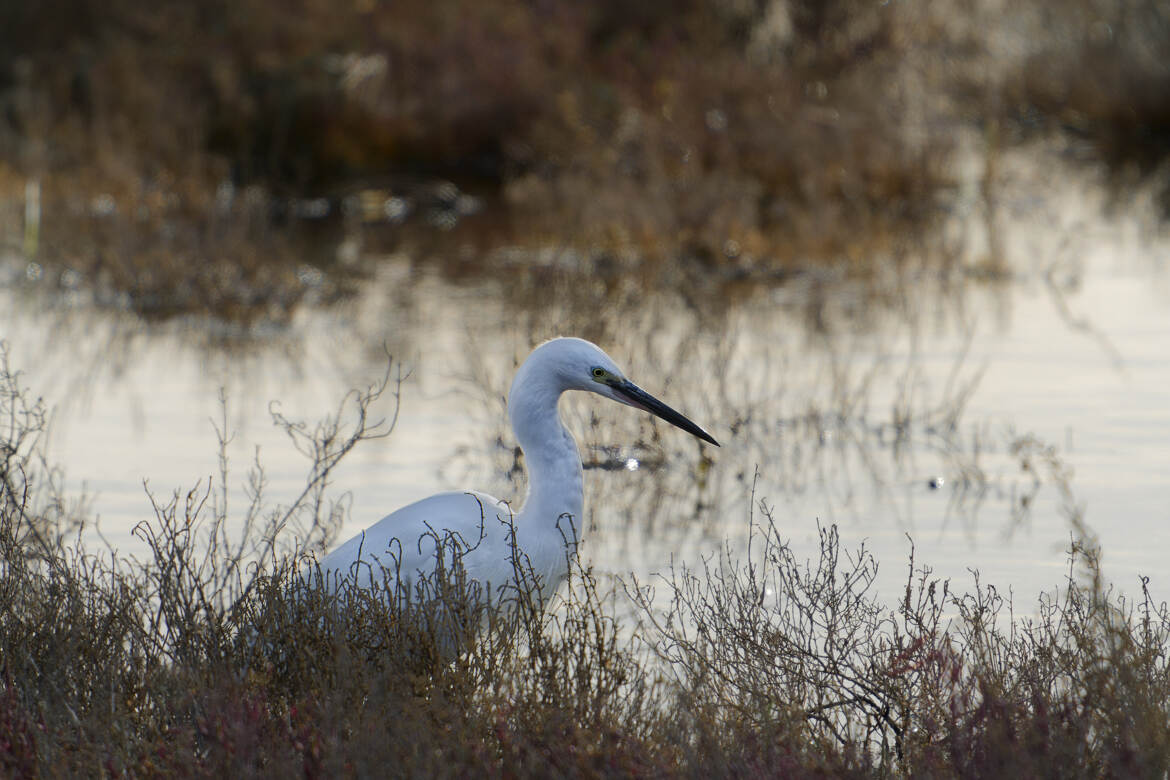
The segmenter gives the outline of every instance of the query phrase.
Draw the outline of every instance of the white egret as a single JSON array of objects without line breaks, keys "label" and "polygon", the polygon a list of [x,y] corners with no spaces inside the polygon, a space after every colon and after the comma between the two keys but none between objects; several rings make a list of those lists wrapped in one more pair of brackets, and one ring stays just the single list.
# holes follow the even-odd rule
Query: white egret
[{"label": "white egret", "polygon": [[386,585],[411,587],[411,583],[431,575],[439,565],[449,565],[447,548],[454,544],[467,579],[494,598],[504,589],[517,587],[517,563],[524,569],[527,588],[537,587],[544,604],[568,573],[570,559],[575,553],[583,507],[582,463],[575,441],[559,419],[558,400],[566,390],[589,391],[655,415],[704,441],[719,446],[715,439],[690,420],[630,382],[610,357],[594,344],[578,338],[557,338],[539,345],[519,368],[509,392],[508,409],[515,436],[525,455],[529,473],[527,495],[521,510],[516,515],[507,503],[481,492],[443,492],[399,509],[336,548],[320,562],[321,572],[335,588],[346,580],[367,589],[385,577],[398,579]]}]

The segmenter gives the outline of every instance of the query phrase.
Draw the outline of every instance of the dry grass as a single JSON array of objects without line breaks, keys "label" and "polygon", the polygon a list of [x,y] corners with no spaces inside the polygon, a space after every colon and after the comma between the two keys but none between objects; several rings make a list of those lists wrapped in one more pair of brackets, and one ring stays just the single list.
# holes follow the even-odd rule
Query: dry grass
[{"label": "dry grass", "polygon": [[[549,606],[517,599],[504,614],[470,608],[456,572],[439,600],[423,606],[358,593],[335,599],[304,583],[299,554],[281,548],[280,529],[300,524],[299,538],[318,546],[328,534],[334,512],[321,489],[338,457],[381,429],[363,416],[380,388],[351,397],[349,411],[312,430],[281,420],[307,444],[312,463],[304,494],[289,507],[270,507],[261,489],[254,494],[251,530],[230,544],[225,531],[248,524],[225,515],[204,489],[156,503],[156,517],[138,528],[152,554],[134,562],[87,550],[61,529],[54,488],[35,452],[43,419],[7,365],[0,380],[0,410],[6,423],[0,467],[0,766],[7,775],[354,776],[401,774],[781,776],[1160,776],[1170,768],[1170,613],[1148,597],[1130,603],[1103,586],[1093,548],[1077,540],[1070,549],[1069,577],[1058,595],[1042,597],[1033,618],[1021,618],[997,590],[977,579],[965,593],[910,559],[904,595],[892,605],[871,592],[878,563],[864,550],[843,550],[833,528],[822,528],[820,557],[806,562],[794,556],[762,501],[753,510],[752,546],[741,560],[728,554],[695,570],[680,569],[657,581],[605,592],[589,571],[574,567],[569,587]],[[481,626],[463,653],[445,652],[441,624],[428,620],[455,612],[464,626]]]}]

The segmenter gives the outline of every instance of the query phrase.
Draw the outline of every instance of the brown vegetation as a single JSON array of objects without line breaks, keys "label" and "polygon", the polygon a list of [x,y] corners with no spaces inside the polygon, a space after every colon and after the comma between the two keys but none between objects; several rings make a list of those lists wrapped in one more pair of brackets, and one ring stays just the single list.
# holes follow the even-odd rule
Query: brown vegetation
[{"label": "brown vegetation", "polygon": [[[86,549],[66,535],[56,508],[62,503],[37,456],[36,439],[44,420],[7,367],[0,378],[0,417],[5,421],[0,468],[0,765],[6,775],[269,776],[467,775],[869,776],[1161,776],[1170,766],[1170,612],[1148,598],[1131,603],[1102,587],[1093,550],[1078,542],[1071,547],[1069,577],[1058,597],[1041,597],[1034,618],[1021,618],[999,592],[977,579],[965,594],[911,560],[903,596],[892,606],[872,593],[877,563],[863,550],[844,550],[832,528],[822,529],[819,560],[797,559],[761,502],[747,558],[674,571],[655,584],[659,599],[641,582],[607,595],[589,571],[575,569],[563,597],[548,610],[519,598],[508,613],[467,614],[464,625],[482,625],[476,642],[452,658],[430,623],[398,602],[363,595],[338,600],[304,584],[298,557],[280,553],[282,530],[294,528],[307,544],[319,544],[336,517],[322,490],[331,469],[351,446],[383,430],[363,416],[379,389],[353,396],[355,427],[340,429],[335,418],[312,430],[280,419],[313,457],[304,492],[288,507],[270,507],[258,472],[246,518],[227,518],[205,488],[156,503],[156,517],[138,527],[152,554],[135,563]],[[425,607],[422,617],[467,607],[458,597]],[[621,618],[630,597],[640,619]],[[246,529],[234,542],[226,531]]]},{"label": "brown vegetation", "polygon": [[[302,300],[342,296],[354,267],[332,249],[314,255],[291,247],[307,238],[278,227],[287,218],[344,214],[347,235],[363,220],[420,222],[425,238],[392,226],[384,237],[465,267],[468,247],[479,266],[499,247],[571,247],[607,264],[650,266],[668,283],[680,259],[705,275],[770,277],[827,263],[863,274],[906,257],[937,215],[955,126],[974,119],[1019,129],[1070,128],[1088,137],[1105,159],[1153,171],[1166,156],[1166,19],[1157,3],[1114,4],[1093,0],[999,18],[986,9],[965,16],[904,3],[819,2],[646,4],[547,2],[272,3],[268,0],[141,3],[55,0],[47,5],[6,4],[0,11],[0,183],[8,203],[23,201],[26,180],[40,184],[39,240],[23,243],[45,267],[128,296],[130,307],[151,315],[207,310],[227,317],[284,316]],[[987,77],[997,55],[978,31],[991,24],[1027,23],[1044,32],[1030,56],[996,78]],[[446,178],[488,201],[488,211],[471,219],[444,194],[436,200],[432,182]],[[325,288],[308,289],[304,265],[324,270]],[[455,241],[434,239],[461,220]],[[20,217],[15,211],[5,221],[19,235]]]}]

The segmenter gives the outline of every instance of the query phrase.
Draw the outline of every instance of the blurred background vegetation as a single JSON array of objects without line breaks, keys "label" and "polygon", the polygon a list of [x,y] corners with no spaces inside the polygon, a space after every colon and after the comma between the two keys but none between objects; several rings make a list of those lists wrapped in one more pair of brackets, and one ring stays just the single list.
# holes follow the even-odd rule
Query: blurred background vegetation
[{"label": "blurred background vegetation", "polygon": [[[671,283],[684,270],[689,277],[773,279],[825,265],[861,276],[906,260],[948,207],[960,133],[975,128],[992,166],[996,149],[1058,134],[1087,162],[1104,162],[1117,188],[1165,172],[1170,130],[1170,9],[1155,0],[1039,0],[1031,3],[828,0],[691,0],[679,3],[547,0],[329,1],[49,0],[0,6],[0,192],[5,236],[27,238],[29,181],[37,187],[37,262],[112,292],[142,314],[204,311],[241,318],[258,306],[287,311],[305,296],[304,278],[281,250],[308,223],[313,233],[361,226],[378,246],[403,246],[458,273],[487,271],[502,250],[577,249],[592,273],[637,272],[645,284]],[[330,251],[313,260],[329,283],[317,295],[345,295],[346,253]],[[947,253],[934,252],[930,263],[947,265]]]}]

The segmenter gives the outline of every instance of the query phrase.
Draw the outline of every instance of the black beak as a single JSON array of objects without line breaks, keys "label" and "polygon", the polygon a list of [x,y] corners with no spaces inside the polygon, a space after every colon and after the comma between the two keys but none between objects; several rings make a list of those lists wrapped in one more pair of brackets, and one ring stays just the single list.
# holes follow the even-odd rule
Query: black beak
[{"label": "black beak", "polygon": [[719,446],[718,442],[709,434],[682,414],[650,395],[628,380],[611,385],[614,392],[627,404],[655,415],[667,422],[699,438],[714,445]]}]

